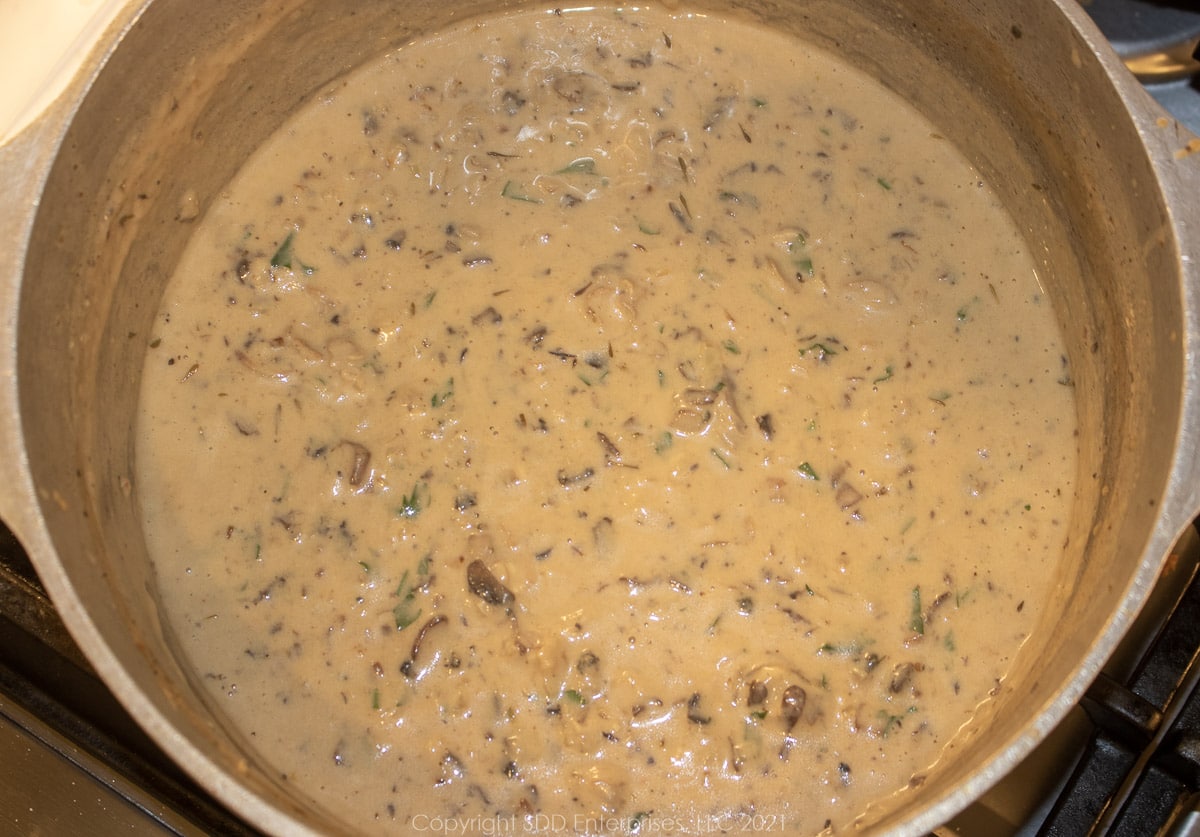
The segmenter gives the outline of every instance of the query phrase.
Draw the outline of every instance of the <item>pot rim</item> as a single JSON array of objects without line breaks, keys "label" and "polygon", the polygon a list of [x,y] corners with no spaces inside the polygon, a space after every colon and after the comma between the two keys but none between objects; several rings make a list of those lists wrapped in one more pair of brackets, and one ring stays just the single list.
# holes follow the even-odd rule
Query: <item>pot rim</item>
[{"label": "pot rim", "polygon": [[[131,0],[119,10],[61,95],[40,115],[0,147],[0,290],[0,305],[8,314],[0,320],[0,455],[7,464],[7,479],[0,486],[0,516],[27,549],[60,615],[82,651],[130,714],[207,790],[246,819],[270,832],[316,835],[317,831],[248,790],[181,733],[142,691],[103,638],[57,556],[40,509],[41,501],[25,448],[17,379],[17,324],[26,255],[41,196],[60,147],[76,113],[105,64],[153,0]],[[1104,630],[1072,674],[998,755],[975,769],[967,781],[925,804],[905,825],[904,834],[918,835],[932,832],[969,805],[1025,758],[1078,701],[1123,637],[1155,583],[1164,560],[1183,531],[1200,513],[1200,402],[1200,199],[1200,139],[1167,115],[1132,76],[1082,7],[1072,0],[1053,0],[1053,4],[1083,39],[1121,99],[1145,147],[1169,216],[1181,270],[1184,327],[1183,346],[1182,412],[1165,493],[1145,554],[1154,558],[1142,562]]]}]

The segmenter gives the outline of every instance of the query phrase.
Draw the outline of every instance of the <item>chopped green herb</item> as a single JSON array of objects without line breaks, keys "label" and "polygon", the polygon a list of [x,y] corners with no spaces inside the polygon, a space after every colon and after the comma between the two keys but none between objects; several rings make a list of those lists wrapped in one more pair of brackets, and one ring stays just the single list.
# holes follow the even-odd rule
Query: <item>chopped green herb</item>
[{"label": "chopped green herb", "polygon": [[862,644],[856,641],[838,643],[825,643],[818,649],[818,653],[846,657],[853,656],[859,653],[862,649]]},{"label": "chopped green herb", "polygon": [[294,231],[290,231],[271,258],[270,263],[271,267],[280,267],[290,269],[292,268],[294,255],[293,248],[295,233]]},{"label": "chopped green herb", "polygon": [[393,614],[397,630],[403,630],[413,623],[420,616],[422,609],[415,606],[416,593],[419,586],[424,583],[424,578],[418,578],[416,583],[408,585],[409,571],[405,570],[394,594],[400,596],[401,600],[393,609]]},{"label": "chopped green herb", "polygon": [[425,297],[424,304],[425,309],[429,309],[432,305],[437,295],[437,290],[433,290]]},{"label": "chopped green herb", "polygon": [[884,374],[874,379],[872,383],[875,384],[881,383],[890,380],[893,376],[893,367],[889,365],[885,367]]},{"label": "chopped green herb", "polygon": [[877,180],[878,184],[883,188],[890,191],[892,189],[892,185],[889,181],[882,177],[878,177]]},{"label": "chopped green herb", "polygon": [[639,231],[646,235],[659,235],[661,230],[645,222],[636,218]]},{"label": "chopped green herb", "polygon": [[814,354],[818,360],[824,360],[828,357],[835,356],[838,352],[824,343],[817,341],[800,350],[800,355]]},{"label": "chopped green herb", "polygon": [[946,390],[942,390],[934,393],[929,396],[930,400],[931,400],[944,405],[945,402],[951,398],[952,393]]},{"label": "chopped green herb", "polygon": [[563,692],[563,697],[579,706],[585,705],[586,701],[585,698],[579,691],[572,689],[568,689]]},{"label": "chopped green herb", "polygon": [[710,452],[728,471],[732,467],[728,460],[727,460],[717,448],[710,448]]},{"label": "chopped green herb", "polygon": [[273,268],[293,269],[295,264],[305,275],[312,275],[316,269],[295,259],[294,248],[295,230],[289,232],[271,259],[270,263]]},{"label": "chopped green herb", "polygon": [[764,720],[767,716],[767,710],[764,709],[751,712],[750,717],[756,720]]},{"label": "chopped green herb", "polygon": [[372,690],[372,703],[371,705],[373,710],[378,710],[380,707],[380,692],[378,688]]},{"label": "chopped green herb", "polygon": [[521,189],[515,182],[510,180],[506,182],[500,196],[516,201],[538,204],[543,203],[542,199],[525,193]]},{"label": "chopped green herb", "polygon": [[785,243],[785,249],[791,259],[792,264],[797,279],[814,276],[814,268],[812,260],[807,251],[807,238],[802,232],[797,232]]},{"label": "chopped green herb", "polygon": [[947,651],[953,652],[957,649],[953,632],[951,631],[944,637],[943,644]]},{"label": "chopped green herb", "polygon": [[891,732],[895,727],[899,726],[903,719],[902,715],[893,715],[882,709],[878,711],[878,716],[883,722],[883,728],[880,735],[885,738],[888,737]]},{"label": "chopped green herb", "polygon": [[767,106],[767,100],[762,98],[756,97],[751,97],[750,102],[754,107],[758,108],[762,108]]},{"label": "chopped green herb", "polygon": [[723,343],[723,347],[729,352],[736,355],[741,353],[741,351],[737,344],[730,338]]},{"label": "chopped green herb", "polygon": [[428,490],[422,483],[415,484],[411,493],[403,496],[400,507],[397,511],[397,516],[405,518],[414,518],[418,516],[424,508]]},{"label": "chopped green herb", "polygon": [[925,623],[922,610],[920,588],[919,586],[914,586],[911,593],[910,628],[915,633],[923,635],[925,631]]},{"label": "chopped green herb", "polygon": [[431,406],[434,408],[441,408],[454,394],[454,380],[451,376],[440,391],[434,393],[431,398]]},{"label": "chopped green herb", "polygon": [[800,464],[797,469],[803,479],[818,481],[819,477],[809,462],[805,461]]},{"label": "chopped green herb", "polygon": [[662,454],[673,446],[674,438],[674,434],[669,431],[664,431],[655,443],[654,448],[656,453]]}]

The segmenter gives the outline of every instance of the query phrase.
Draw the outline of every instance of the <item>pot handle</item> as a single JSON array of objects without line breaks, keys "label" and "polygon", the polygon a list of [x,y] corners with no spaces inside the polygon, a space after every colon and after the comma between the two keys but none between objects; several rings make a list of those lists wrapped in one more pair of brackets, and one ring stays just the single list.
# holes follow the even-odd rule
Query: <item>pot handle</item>
[{"label": "pot handle", "polygon": [[0,311],[5,312],[0,318],[0,518],[30,552],[49,546],[39,504],[54,497],[39,498],[25,448],[17,368],[18,316],[27,248],[43,189],[76,106],[118,42],[138,18],[150,0],[107,0],[93,12],[75,41],[67,47],[67,53],[85,52],[82,61],[60,60],[53,72],[70,76],[60,88],[54,75],[42,80],[43,89],[57,91],[57,97],[43,107],[40,100],[30,103],[31,108],[42,107],[39,114],[25,121],[19,118],[0,139]]},{"label": "pot handle", "polygon": [[39,196],[52,165],[68,116],[67,107],[60,102],[49,109],[0,147],[0,251],[0,309],[5,313],[0,319],[0,518],[28,549],[33,538],[45,537],[37,496],[25,450],[17,367],[18,316],[27,243],[34,223]]}]

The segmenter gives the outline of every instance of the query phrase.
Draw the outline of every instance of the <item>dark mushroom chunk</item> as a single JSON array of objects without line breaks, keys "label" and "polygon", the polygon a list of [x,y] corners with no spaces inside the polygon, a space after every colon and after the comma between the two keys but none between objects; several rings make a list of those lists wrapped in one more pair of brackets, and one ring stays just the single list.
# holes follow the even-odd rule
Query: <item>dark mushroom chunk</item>
[{"label": "dark mushroom chunk", "polygon": [[758,706],[764,704],[768,695],[768,689],[766,684],[760,681],[751,681],[749,685],[747,703],[750,706]]},{"label": "dark mushroom chunk", "polygon": [[371,459],[371,453],[369,449],[361,444],[354,442],[346,441],[342,443],[346,445],[353,451],[353,460],[347,482],[354,487],[359,487],[363,485],[370,472],[369,467]]},{"label": "dark mushroom chunk", "polygon": [[767,413],[756,417],[756,423],[764,438],[769,441],[773,438],[775,431],[773,421],[771,414]]},{"label": "dark mushroom chunk", "polygon": [[781,699],[781,708],[783,717],[789,731],[793,728],[803,713],[806,701],[806,691],[798,685],[793,684],[786,688]]},{"label": "dark mushroom chunk", "polygon": [[439,625],[446,623],[447,619],[444,615],[438,615],[427,620],[419,630],[413,642],[410,653],[410,658],[403,663],[400,668],[401,672],[406,676],[410,676],[414,665],[420,653],[422,645],[429,631]]},{"label": "dark mushroom chunk", "polygon": [[498,312],[494,306],[489,306],[473,316],[471,320],[472,324],[476,326],[487,324],[499,324],[503,319],[502,315]]},{"label": "dark mushroom chunk", "polygon": [[502,96],[502,106],[505,112],[510,116],[515,116],[527,102],[527,99],[521,96],[519,92],[515,90],[506,90]]},{"label": "dark mushroom chunk", "polygon": [[506,606],[516,600],[514,594],[503,585],[481,560],[475,559],[468,564],[467,571],[468,586],[472,593],[490,604]]},{"label": "dark mushroom chunk", "polygon": [[619,449],[605,433],[598,431],[596,435],[605,453],[606,464],[614,464],[621,462],[621,453]]},{"label": "dark mushroom chunk", "polygon": [[925,668],[921,663],[904,662],[896,665],[893,670],[892,677],[889,684],[889,691],[894,694],[898,694],[907,688],[911,687],[913,676]]},{"label": "dark mushroom chunk", "polygon": [[711,722],[711,716],[702,714],[700,710],[702,700],[699,691],[692,694],[687,703],[687,718],[690,722],[705,726]]},{"label": "dark mushroom chunk", "polygon": [[525,338],[526,342],[532,347],[536,349],[541,347],[542,342],[548,333],[547,327],[543,325],[539,325],[526,333]]}]

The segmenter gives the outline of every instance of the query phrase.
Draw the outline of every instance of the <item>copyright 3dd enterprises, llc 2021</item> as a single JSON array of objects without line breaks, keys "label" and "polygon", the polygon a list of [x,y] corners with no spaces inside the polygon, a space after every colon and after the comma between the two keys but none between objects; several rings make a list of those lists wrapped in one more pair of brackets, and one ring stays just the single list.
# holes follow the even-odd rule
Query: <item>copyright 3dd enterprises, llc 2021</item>
[{"label": "copyright 3dd enterprises, llc 2021", "polygon": [[786,826],[786,819],[781,816],[732,812],[720,814],[687,816],[662,816],[650,813],[627,817],[592,815],[531,814],[526,816],[489,816],[479,815],[459,817],[416,814],[409,823],[415,832],[440,835],[460,835],[464,837],[499,837],[503,835],[541,835],[545,837],[576,835],[661,835],[726,834],[783,832]]}]

